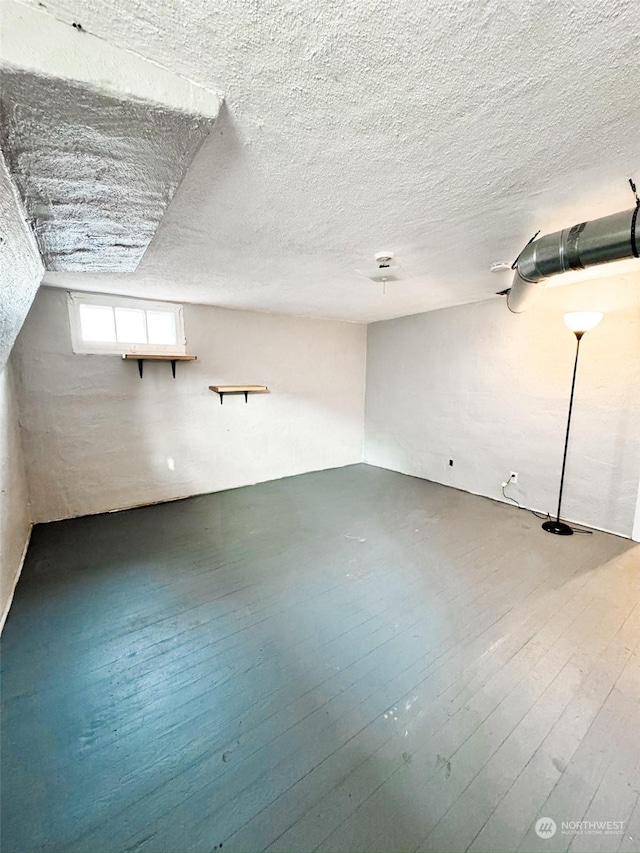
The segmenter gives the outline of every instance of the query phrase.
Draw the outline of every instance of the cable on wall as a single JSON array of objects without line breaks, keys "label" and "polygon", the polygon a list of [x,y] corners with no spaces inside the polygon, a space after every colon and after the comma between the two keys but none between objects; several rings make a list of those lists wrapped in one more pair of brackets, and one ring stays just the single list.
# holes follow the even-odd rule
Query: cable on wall
[{"label": "cable on wall", "polygon": [[[551,516],[548,512],[545,514],[539,513],[534,510],[524,507],[515,499],[506,494],[505,489],[510,483],[512,478],[510,477],[508,481],[502,485],[502,494],[505,499],[512,502],[517,508],[526,510],[532,514],[537,518],[545,520],[551,520]],[[589,535],[593,534],[592,530],[583,529],[572,526],[573,533],[581,533]]]}]

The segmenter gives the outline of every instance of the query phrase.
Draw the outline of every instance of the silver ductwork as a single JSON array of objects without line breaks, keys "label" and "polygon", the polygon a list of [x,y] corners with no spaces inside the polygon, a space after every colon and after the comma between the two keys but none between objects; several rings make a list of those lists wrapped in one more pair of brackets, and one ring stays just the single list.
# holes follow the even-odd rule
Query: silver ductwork
[{"label": "silver ductwork", "polygon": [[515,266],[516,271],[511,288],[507,294],[507,305],[512,312],[519,313],[529,307],[535,294],[542,289],[543,282],[550,277],[567,271],[584,269],[596,265],[636,257],[640,248],[640,236],[638,206],[636,208],[588,222],[584,222],[567,229],[544,236],[528,244],[519,256]]}]

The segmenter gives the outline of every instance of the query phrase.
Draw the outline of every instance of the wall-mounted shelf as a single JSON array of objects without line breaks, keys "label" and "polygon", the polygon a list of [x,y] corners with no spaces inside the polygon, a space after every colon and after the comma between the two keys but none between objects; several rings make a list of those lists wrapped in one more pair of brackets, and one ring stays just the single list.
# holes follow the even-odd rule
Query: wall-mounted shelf
[{"label": "wall-mounted shelf", "polygon": [[198,360],[195,355],[155,354],[126,353],[121,357],[126,360],[137,360],[139,373],[141,380],[143,377],[143,365],[144,361],[170,361],[173,378],[176,376],[176,361],[186,362]]},{"label": "wall-mounted shelf", "polygon": [[248,393],[268,393],[268,387],[261,385],[233,385],[219,386],[209,386],[209,389],[219,394],[221,404],[223,404],[224,394],[234,394],[243,393],[245,397],[245,402],[248,402]]}]

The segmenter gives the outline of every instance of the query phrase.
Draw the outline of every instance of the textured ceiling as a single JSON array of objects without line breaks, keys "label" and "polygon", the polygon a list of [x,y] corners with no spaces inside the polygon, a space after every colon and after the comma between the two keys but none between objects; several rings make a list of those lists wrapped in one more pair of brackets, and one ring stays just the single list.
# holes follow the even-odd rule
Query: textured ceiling
[{"label": "textured ceiling", "polygon": [[5,71],[0,75],[2,128],[0,142],[9,167],[30,216],[46,270],[131,272],[135,270],[189,165],[214,122],[136,101],[100,95],[87,87],[33,74]]},{"label": "textured ceiling", "polygon": [[[532,3],[528,0],[397,2],[307,0],[298,2],[213,3],[202,0],[46,0],[48,12],[224,95],[226,107],[191,167],[135,275],[122,276],[47,274],[48,283],[257,309],[368,321],[483,299],[510,284],[509,276],[488,273],[492,260],[512,260],[535,230],[548,231],[633,206],[625,176],[640,173],[637,39],[640,32],[640,4],[632,0]],[[395,251],[403,279],[382,288],[357,275],[381,248]]]}]

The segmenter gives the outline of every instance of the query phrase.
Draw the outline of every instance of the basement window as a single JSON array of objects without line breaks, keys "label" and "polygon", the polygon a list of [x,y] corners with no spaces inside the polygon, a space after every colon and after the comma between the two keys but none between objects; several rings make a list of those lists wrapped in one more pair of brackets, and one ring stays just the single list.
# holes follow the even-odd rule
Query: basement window
[{"label": "basement window", "polygon": [[73,352],[84,354],[116,354],[121,355],[126,353],[180,355],[186,352],[182,306],[174,303],[156,302],[114,296],[76,292],[69,294],[69,310]]}]

